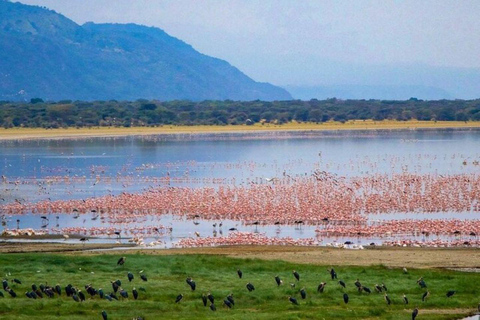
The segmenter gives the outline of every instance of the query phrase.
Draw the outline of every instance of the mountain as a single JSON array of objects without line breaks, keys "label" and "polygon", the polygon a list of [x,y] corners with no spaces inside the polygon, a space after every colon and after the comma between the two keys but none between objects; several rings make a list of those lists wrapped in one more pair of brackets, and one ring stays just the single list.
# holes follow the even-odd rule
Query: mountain
[{"label": "mountain", "polygon": [[440,88],[418,85],[326,85],[324,86],[285,86],[285,89],[289,91],[295,99],[307,100],[314,99],[322,100],[335,97],[341,99],[351,99],[355,100],[364,99],[395,100],[407,100],[413,97],[425,100],[430,100],[453,99],[454,97],[448,92]]},{"label": "mountain", "polygon": [[35,97],[51,100],[71,99],[76,100],[134,100],[140,98],[166,100],[182,99],[197,100],[257,100],[291,100],[290,94],[285,90],[267,83],[256,82],[225,61],[201,54],[184,42],[169,35],[160,29],[132,24],[99,24],[89,23],[79,25],[60,14],[42,7],[32,6],[0,0],[0,100],[28,99]]}]

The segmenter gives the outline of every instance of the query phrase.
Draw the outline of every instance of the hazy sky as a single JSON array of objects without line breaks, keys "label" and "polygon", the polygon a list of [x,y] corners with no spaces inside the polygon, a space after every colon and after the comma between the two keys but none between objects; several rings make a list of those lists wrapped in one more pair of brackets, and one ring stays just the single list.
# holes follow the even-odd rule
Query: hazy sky
[{"label": "hazy sky", "polygon": [[200,52],[226,60],[257,81],[266,81],[281,85],[292,84],[319,84],[330,74],[318,72],[332,66],[350,66],[360,68],[375,66],[423,65],[474,68],[480,68],[480,0],[444,1],[440,0],[394,1],[381,0],[377,1],[357,0],[353,1],[235,0],[174,0],[21,0],[22,3],[46,6],[81,24],[88,21],[125,23],[130,22],[158,27],[190,44]]}]

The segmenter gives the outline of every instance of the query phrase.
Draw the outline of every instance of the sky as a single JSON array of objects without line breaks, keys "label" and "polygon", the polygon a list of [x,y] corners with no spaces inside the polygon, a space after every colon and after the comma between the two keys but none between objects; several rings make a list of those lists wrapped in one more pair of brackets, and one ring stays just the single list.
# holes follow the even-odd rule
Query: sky
[{"label": "sky", "polygon": [[[279,85],[363,84],[370,85],[384,84],[385,80],[375,80],[380,70],[391,70],[394,74],[408,69],[409,84],[436,85],[438,81],[418,81],[418,70],[435,70],[441,73],[480,71],[480,0],[418,0],[414,1],[406,0],[353,0],[349,1],[335,0],[316,1],[302,0],[98,0],[21,0],[22,3],[45,6],[58,12],[80,24],[90,21],[98,23],[134,23],[158,27],[189,44],[202,53],[226,60],[257,81],[270,82]],[[368,70],[378,70],[370,74]]]}]

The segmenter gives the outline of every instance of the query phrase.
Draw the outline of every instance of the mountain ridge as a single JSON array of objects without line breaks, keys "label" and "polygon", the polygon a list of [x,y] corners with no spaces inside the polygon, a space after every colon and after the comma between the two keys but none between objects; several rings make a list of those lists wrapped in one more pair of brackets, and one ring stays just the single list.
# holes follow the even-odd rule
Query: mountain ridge
[{"label": "mountain ridge", "polygon": [[190,45],[158,28],[132,24],[97,24],[90,22],[80,25],[52,10],[1,0],[0,5],[0,77],[0,100],[15,100],[36,97],[52,100],[70,99],[87,100],[104,100],[115,99],[122,100],[149,99],[172,100],[178,99],[199,100],[287,100],[292,98],[285,89],[266,83],[256,82],[226,61],[199,53]]}]

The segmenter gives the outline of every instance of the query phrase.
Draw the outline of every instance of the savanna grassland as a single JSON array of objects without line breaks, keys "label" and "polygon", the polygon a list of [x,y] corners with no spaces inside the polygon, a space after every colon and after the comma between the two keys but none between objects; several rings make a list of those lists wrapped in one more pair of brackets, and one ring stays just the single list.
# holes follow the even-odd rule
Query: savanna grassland
[{"label": "savanna grassland", "polygon": [[[253,258],[236,258],[213,254],[179,254],[177,250],[165,255],[147,254],[141,251],[130,254],[114,253],[79,254],[25,253],[0,255],[0,272],[17,295],[15,299],[3,290],[5,297],[0,299],[0,318],[5,319],[101,319],[102,310],[106,311],[109,319],[131,319],[139,316],[145,319],[366,319],[411,319],[411,312],[416,306],[419,310],[418,319],[456,319],[475,312],[480,299],[479,294],[480,273],[470,273],[439,269],[410,269],[405,274],[401,268],[375,264],[374,260],[369,261],[374,265],[353,266],[322,263],[296,263],[279,260],[265,260]],[[130,296],[126,299],[109,301],[98,296],[90,297],[85,291],[85,285],[91,284],[96,290],[102,288],[106,295],[112,292],[111,281],[121,280],[121,286]],[[62,294],[53,298],[29,299],[25,295],[33,283],[54,286],[58,283],[62,288]],[[69,283],[86,293],[87,299],[83,302],[76,302],[70,297],[66,297],[64,288]],[[210,291],[215,298],[216,312],[203,306],[201,295]],[[374,285],[385,283],[392,304],[388,306],[384,299],[384,294],[375,292]],[[425,281],[431,296],[423,303],[421,298],[426,289],[422,289],[416,282],[421,276]],[[372,290],[371,294],[359,293],[354,284],[356,279]],[[222,301],[232,292],[236,304],[231,310],[226,307]],[[328,268],[335,267],[339,280],[331,280]],[[196,290],[192,291],[185,279],[191,276],[196,283]],[[317,293],[317,286],[322,282],[327,283],[324,293]],[[123,255],[127,258],[123,266],[117,265],[117,259]],[[289,302],[288,296],[294,296],[299,302],[298,306]],[[248,281],[255,286],[255,290],[249,293],[246,287]],[[306,299],[301,299],[299,291],[303,287],[307,294]],[[277,275],[284,281],[279,287],[273,278]],[[134,300],[132,293],[134,286],[139,293],[138,300]],[[350,302],[346,305],[343,300],[343,293],[348,293]],[[300,275],[300,281],[296,281],[292,273],[296,269]],[[446,292],[454,289],[456,294],[447,299]],[[243,270],[243,279],[238,279],[237,269]],[[179,293],[184,295],[182,301],[174,303]],[[409,299],[409,304],[405,305],[402,299],[404,293]],[[127,278],[128,271],[135,275],[130,283]],[[341,279],[347,284],[344,290],[338,283]],[[148,281],[140,280],[140,274],[146,274]],[[12,282],[15,277],[21,284]]]}]

